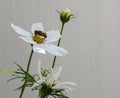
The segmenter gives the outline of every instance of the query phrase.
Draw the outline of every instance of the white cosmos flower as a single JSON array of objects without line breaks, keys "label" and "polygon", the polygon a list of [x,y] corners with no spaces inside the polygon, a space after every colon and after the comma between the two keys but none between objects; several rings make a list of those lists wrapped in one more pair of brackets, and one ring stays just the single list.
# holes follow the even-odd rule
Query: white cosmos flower
[{"label": "white cosmos flower", "polygon": [[30,33],[27,31],[21,28],[20,27],[13,24],[11,24],[11,26],[16,33],[20,34],[20,35],[19,39],[20,38],[26,42],[27,42],[33,45],[33,50],[36,52],[44,54],[46,53],[46,51],[53,55],[58,56],[62,56],[68,52],[64,49],[56,46],[50,43],[56,41],[61,37],[61,36],[58,30],[55,30],[49,31],[45,33],[44,34],[44,29],[42,25],[42,23],[33,23],[32,27],[31,28],[31,32],[33,33]]},{"label": "white cosmos flower", "polygon": [[40,80],[36,81],[37,82],[33,84],[32,88],[35,89],[41,89],[42,88],[42,84],[44,83],[48,85],[53,89],[63,89],[65,93],[67,93],[71,91],[73,91],[76,86],[76,84],[72,82],[57,82],[57,81],[60,76],[62,69],[62,67],[61,66],[54,70],[55,69],[51,69],[50,73],[46,76],[46,77],[42,75],[41,70],[41,64],[39,61],[38,68],[39,79]]}]

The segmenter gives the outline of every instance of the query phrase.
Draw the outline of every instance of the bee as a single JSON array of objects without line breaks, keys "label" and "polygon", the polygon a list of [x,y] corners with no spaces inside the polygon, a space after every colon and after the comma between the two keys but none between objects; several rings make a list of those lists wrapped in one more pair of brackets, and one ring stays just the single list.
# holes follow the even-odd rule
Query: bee
[{"label": "bee", "polygon": [[47,38],[47,34],[42,31],[38,30],[35,30],[34,34],[36,35],[34,36],[41,36],[45,38]]}]

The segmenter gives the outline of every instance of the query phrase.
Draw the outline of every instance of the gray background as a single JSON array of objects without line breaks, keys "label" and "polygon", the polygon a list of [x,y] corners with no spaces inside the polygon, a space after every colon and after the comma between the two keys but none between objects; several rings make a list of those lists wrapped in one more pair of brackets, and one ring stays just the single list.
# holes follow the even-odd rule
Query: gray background
[{"label": "gray background", "polygon": [[[0,0],[0,69],[17,69],[16,65],[12,62],[15,61],[22,65],[22,67],[26,68],[27,61],[30,53],[31,49],[30,45],[19,39],[17,34],[10,28],[10,22],[20,26],[29,31],[30,31],[32,23],[38,22],[42,22],[46,31],[56,29],[60,30],[61,24],[57,12],[54,10],[60,10],[65,8],[69,8],[73,14],[78,16],[65,25],[65,27],[62,39],[61,46],[62,47],[69,51],[69,54],[63,57],[58,57],[57,60],[56,66],[60,65],[64,67],[63,71],[61,75],[61,81],[72,81],[77,83],[77,87],[75,91],[70,94],[71,98],[120,98],[120,92],[119,94],[120,88],[120,1],[118,0]],[[5,82],[10,78],[10,74],[6,74],[0,73],[0,98],[18,98],[19,92],[13,90],[20,85],[20,81],[14,81],[7,83]],[[34,54],[32,59],[31,70],[32,73],[36,73],[36,65],[38,60],[42,60],[43,67],[51,66],[53,56],[49,55]],[[37,93],[26,90],[23,98],[37,98]]]}]

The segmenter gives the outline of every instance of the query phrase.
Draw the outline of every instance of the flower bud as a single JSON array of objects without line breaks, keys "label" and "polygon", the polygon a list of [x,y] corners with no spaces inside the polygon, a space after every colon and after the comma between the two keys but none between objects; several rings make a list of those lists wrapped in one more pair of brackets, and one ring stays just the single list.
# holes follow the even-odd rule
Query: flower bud
[{"label": "flower bud", "polygon": [[60,20],[64,23],[69,21],[71,16],[70,10],[68,9],[64,9],[66,10],[62,10],[60,14]]}]

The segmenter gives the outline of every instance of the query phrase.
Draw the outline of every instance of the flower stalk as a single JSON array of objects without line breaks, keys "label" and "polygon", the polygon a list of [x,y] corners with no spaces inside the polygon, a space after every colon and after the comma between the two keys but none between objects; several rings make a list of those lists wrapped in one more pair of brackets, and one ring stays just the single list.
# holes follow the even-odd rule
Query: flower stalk
[{"label": "flower stalk", "polygon": [[[60,21],[62,22],[61,33],[60,31],[61,37],[63,32],[63,31],[65,23],[66,23],[72,18],[73,18],[74,15],[72,15],[69,9],[65,9],[65,10],[60,11],[62,12],[56,11],[58,12],[60,16]],[[52,67],[53,68],[54,68],[56,60],[56,58],[58,57],[54,56]],[[60,38],[57,45],[59,47],[60,46],[61,38]]]},{"label": "flower stalk", "polygon": [[30,68],[30,65],[33,53],[33,48],[30,54],[30,55],[27,66],[26,72],[27,74],[26,74],[24,83],[21,90],[20,97],[18,98],[22,98],[27,82],[28,74]]},{"label": "flower stalk", "polygon": [[[57,56],[54,56],[52,67],[53,69],[55,66]],[[61,30],[60,33],[62,37],[64,26],[64,24],[66,23],[62,22]],[[58,41],[57,47],[58,46],[59,48],[61,41],[61,37]]]},{"label": "flower stalk", "polygon": [[44,83],[43,86],[41,90],[39,90],[39,98],[48,98],[49,94],[49,89]]}]

